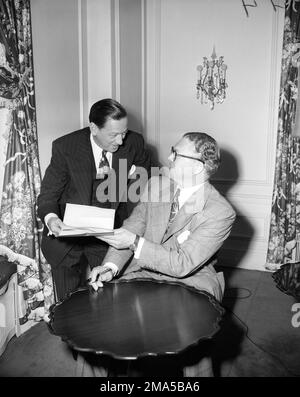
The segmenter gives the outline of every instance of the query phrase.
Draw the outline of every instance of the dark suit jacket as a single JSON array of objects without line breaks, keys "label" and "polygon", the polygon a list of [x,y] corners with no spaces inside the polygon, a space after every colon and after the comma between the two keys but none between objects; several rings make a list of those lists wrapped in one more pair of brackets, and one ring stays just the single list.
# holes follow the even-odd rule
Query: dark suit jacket
[{"label": "dark suit jacket", "polygon": [[[60,219],[63,219],[66,203],[91,205],[92,195],[92,184],[96,174],[95,164],[90,139],[90,128],[84,128],[61,137],[55,140],[52,147],[52,156],[50,164],[46,170],[45,175],[42,181],[40,194],[38,198],[38,215],[44,223],[45,216],[49,213],[54,213],[58,215]],[[151,161],[150,157],[144,146],[143,136],[133,131],[129,131],[122,145],[113,155],[112,160],[112,168],[115,170],[118,184],[118,175],[125,172],[125,177],[128,182],[132,181],[127,179],[128,173],[133,165],[146,168],[150,175]],[[59,239],[52,236],[47,236],[48,232],[48,228],[44,227],[42,242],[42,250],[46,259],[53,267],[64,262],[69,251],[76,244],[78,239],[72,238]],[[110,205],[116,210],[115,223],[115,227],[119,227],[128,216],[135,205],[129,202],[119,202],[120,196],[117,200]],[[92,238],[94,247],[93,250],[99,246],[99,252],[104,249],[99,240]],[[120,169],[119,159],[127,159],[127,170]],[[86,240],[81,241],[82,244],[87,246],[91,239],[81,238]],[[125,183],[125,190],[128,186]]]}]

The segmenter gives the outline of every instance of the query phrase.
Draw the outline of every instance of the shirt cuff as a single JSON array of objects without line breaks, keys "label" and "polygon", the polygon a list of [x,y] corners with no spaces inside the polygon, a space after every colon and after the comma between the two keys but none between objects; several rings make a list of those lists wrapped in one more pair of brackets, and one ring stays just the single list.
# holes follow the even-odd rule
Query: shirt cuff
[{"label": "shirt cuff", "polygon": [[110,268],[112,270],[113,276],[114,277],[115,277],[119,270],[117,266],[114,263],[110,262],[106,262],[103,266],[103,267]]},{"label": "shirt cuff", "polygon": [[134,257],[135,259],[139,259],[142,248],[145,241],[146,240],[142,237],[140,237],[137,247],[136,251],[135,249]]},{"label": "shirt cuff", "polygon": [[58,218],[57,214],[53,213],[51,213],[47,214],[44,218],[44,222],[48,229],[48,233],[47,236],[52,235],[53,235],[52,231],[50,230],[48,226],[48,222],[50,218],[54,217]]}]

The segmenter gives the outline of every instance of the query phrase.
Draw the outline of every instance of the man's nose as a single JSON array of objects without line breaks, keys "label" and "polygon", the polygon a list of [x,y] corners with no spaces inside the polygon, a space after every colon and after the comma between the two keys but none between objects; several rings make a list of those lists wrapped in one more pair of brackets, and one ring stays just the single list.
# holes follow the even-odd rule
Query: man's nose
[{"label": "man's nose", "polygon": [[118,134],[116,138],[116,142],[118,145],[122,145],[123,141],[123,138],[121,134],[119,136]]}]

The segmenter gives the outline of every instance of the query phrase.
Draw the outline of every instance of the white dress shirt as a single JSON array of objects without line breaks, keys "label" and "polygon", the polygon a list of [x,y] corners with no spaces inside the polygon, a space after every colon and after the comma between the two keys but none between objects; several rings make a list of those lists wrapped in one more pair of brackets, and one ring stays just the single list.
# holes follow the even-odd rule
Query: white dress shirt
[{"label": "white dress shirt", "polygon": [[[98,143],[95,142],[93,137],[91,133],[90,136],[90,140],[92,148],[96,170],[98,169],[98,167],[100,160],[102,157],[102,155],[103,149],[96,144]],[[110,152],[106,152],[106,156],[109,163],[110,169],[112,166],[112,153]]]}]

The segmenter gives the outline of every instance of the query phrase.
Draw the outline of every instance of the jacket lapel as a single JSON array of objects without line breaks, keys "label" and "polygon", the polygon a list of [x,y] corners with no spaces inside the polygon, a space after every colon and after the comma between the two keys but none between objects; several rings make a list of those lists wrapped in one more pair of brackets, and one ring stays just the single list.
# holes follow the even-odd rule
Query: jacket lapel
[{"label": "jacket lapel", "polygon": [[[181,208],[177,214],[174,220],[169,229],[164,236],[162,242],[164,242],[168,239],[174,234],[180,230],[184,228],[191,219],[195,213],[198,213],[202,211],[209,196],[211,189],[211,185],[207,181],[203,186],[198,189],[185,203]],[[168,214],[169,217],[171,207],[171,203]]]},{"label": "jacket lapel", "polygon": [[112,158],[112,167],[114,170],[116,176],[115,181],[111,180],[113,184],[114,182],[116,191],[115,190],[116,196],[115,194],[116,199],[111,202],[111,209],[117,209],[118,205],[122,201],[122,197],[126,202],[127,185],[129,169],[132,162],[130,157],[130,153],[125,143],[117,149],[117,151],[113,153]]},{"label": "jacket lapel", "polygon": [[[162,188],[159,199],[160,204],[159,205],[159,215],[158,215],[161,221],[162,229],[164,231],[166,230],[168,225],[171,209],[172,203],[176,190],[176,185],[172,183],[171,182],[171,186],[167,188]],[[165,239],[165,234],[162,240],[163,243]]]},{"label": "jacket lapel", "polygon": [[94,175],[95,177],[96,172],[93,154],[90,141],[90,132],[89,127],[83,130],[81,138],[78,142],[72,161],[75,167],[77,173],[76,178],[78,185],[78,191],[82,204],[90,204],[91,198],[92,182]]}]

